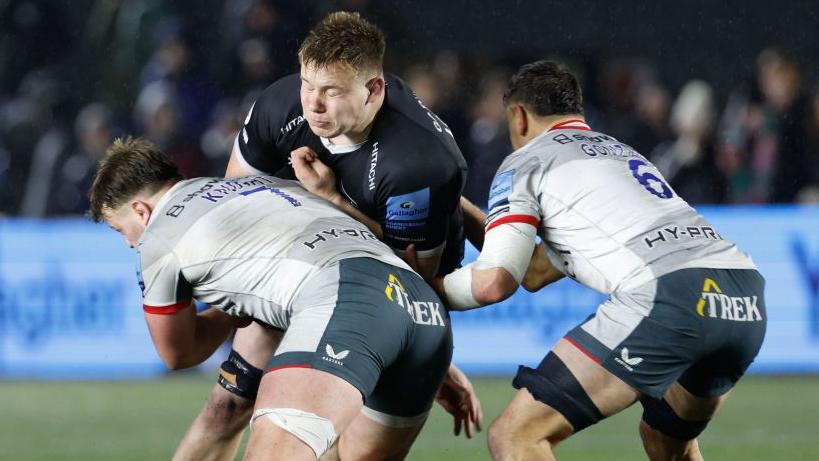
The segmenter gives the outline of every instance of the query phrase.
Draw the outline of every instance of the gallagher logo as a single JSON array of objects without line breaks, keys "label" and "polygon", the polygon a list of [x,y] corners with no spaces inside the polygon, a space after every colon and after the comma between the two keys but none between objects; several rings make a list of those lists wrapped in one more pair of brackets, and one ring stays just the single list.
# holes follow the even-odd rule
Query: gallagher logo
[{"label": "gallagher logo", "polygon": [[697,304],[696,311],[699,316],[735,321],[758,321],[762,320],[762,316],[757,307],[758,296],[729,296],[723,293],[718,284],[712,278],[705,278],[700,299]]}]

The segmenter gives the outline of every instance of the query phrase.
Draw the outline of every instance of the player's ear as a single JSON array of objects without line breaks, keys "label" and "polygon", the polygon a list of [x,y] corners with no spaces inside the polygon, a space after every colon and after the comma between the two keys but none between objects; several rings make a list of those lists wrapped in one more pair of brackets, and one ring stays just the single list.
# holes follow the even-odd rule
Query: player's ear
[{"label": "player's ear", "polygon": [[386,84],[384,78],[381,76],[376,76],[367,81],[365,85],[369,92],[369,95],[367,101],[368,103],[373,102],[384,92]]},{"label": "player's ear", "polygon": [[140,222],[143,226],[147,226],[149,220],[152,212],[152,207],[146,202],[139,200],[133,200],[130,205],[132,210],[135,214]]},{"label": "player's ear", "polygon": [[515,128],[517,132],[521,137],[525,137],[527,135],[529,127],[529,115],[526,109],[523,105],[518,104],[512,107],[515,112],[514,116],[515,124]]}]

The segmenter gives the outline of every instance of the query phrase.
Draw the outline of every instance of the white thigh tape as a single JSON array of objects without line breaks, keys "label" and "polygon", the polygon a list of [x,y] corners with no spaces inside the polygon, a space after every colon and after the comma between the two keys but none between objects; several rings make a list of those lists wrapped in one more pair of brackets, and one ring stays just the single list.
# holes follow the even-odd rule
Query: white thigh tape
[{"label": "white thigh tape", "polygon": [[336,433],[332,422],[324,418],[314,414],[291,408],[273,408],[255,410],[250,421],[251,429],[256,419],[263,416],[279,427],[292,434],[310,447],[319,459],[332,446],[336,438]]}]

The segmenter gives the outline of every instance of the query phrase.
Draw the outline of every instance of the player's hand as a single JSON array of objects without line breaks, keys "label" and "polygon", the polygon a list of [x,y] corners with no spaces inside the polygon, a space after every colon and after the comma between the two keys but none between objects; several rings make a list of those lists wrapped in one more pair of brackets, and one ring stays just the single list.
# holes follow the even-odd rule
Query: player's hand
[{"label": "player's hand", "polygon": [[463,427],[466,437],[471,439],[476,431],[482,431],[483,417],[480,401],[475,393],[471,383],[464,373],[452,363],[436,397],[436,401],[454,418],[454,435],[458,437]]},{"label": "player's hand", "polygon": [[305,146],[292,151],[290,156],[293,168],[297,178],[307,190],[327,200],[333,201],[339,194],[336,188],[336,177],[332,170],[321,161],[316,153],[310,148]]},{"label": "player's hand", "polygon": [[[424,273],[418,260],[417,254],[417,250],[414,244],[411,244],[406,247],[403,258],[412,269],[419,274],[424,274]],[[431,278],[425,277],[425,281],[432,287],[442,300],[446,302],[443,284],[443,277],[436,276]]]}]

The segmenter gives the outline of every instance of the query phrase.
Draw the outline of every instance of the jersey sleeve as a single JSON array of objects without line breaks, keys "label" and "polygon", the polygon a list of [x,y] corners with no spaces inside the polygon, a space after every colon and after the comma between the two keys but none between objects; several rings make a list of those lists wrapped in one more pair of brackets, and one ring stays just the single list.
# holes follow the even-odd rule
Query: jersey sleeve
[{"label": "jersey sleeve", "polygon": [[296,81],[291,76],[281,80],[268,87],[254,103],[246,117],[244,125],[238,134],[235,143],[241,165],[252,174],[273,174],[287,166],[287,162],[290,152],[279,152],[279,139],[282,135],[281,131],[288,123],[291,118],[296,119],[300,116],[299,93],[299,88]]},{"label": "jersey sleeve", "polygon": [[[440,255],[444,250],[453,216],[459,204],[463,181],[463,176],[458,168],[452,168],[450,172],[445,168],[440,168],[436,171],[428,170],[418,175],[402,174],[392,183],[389,191],[383,194],[385,211],[381,214],[381,224],[384,235],[383,241],[395,250],[402,251],[410,244],[415,244],[419,257],[431,257]],[[426,180],[422,183],[418,181],[419,175]]]},{"label": "jersey sleeve", "polygon": [[172,314],[189,306],[192,299],[192,286],[184,277],[177,259],[173,253],[168,251],[163,252],[153,250],[149,248],[140,248],[138,261],[137,276],[143,296],[143,309],[146,313],[157,314]]},{"label": "jersey sleeve", "polygon": [[531,225],[538,229],[542,216],[538,196],[543,174],[543,168],[536,159],[530,158],[520,162],[517,158],[509,157],[500,167],[492,182],[489,193],[488,206],[489,211],[485,228],[487,232],[493,228],[506,223],[522,223]]}]

